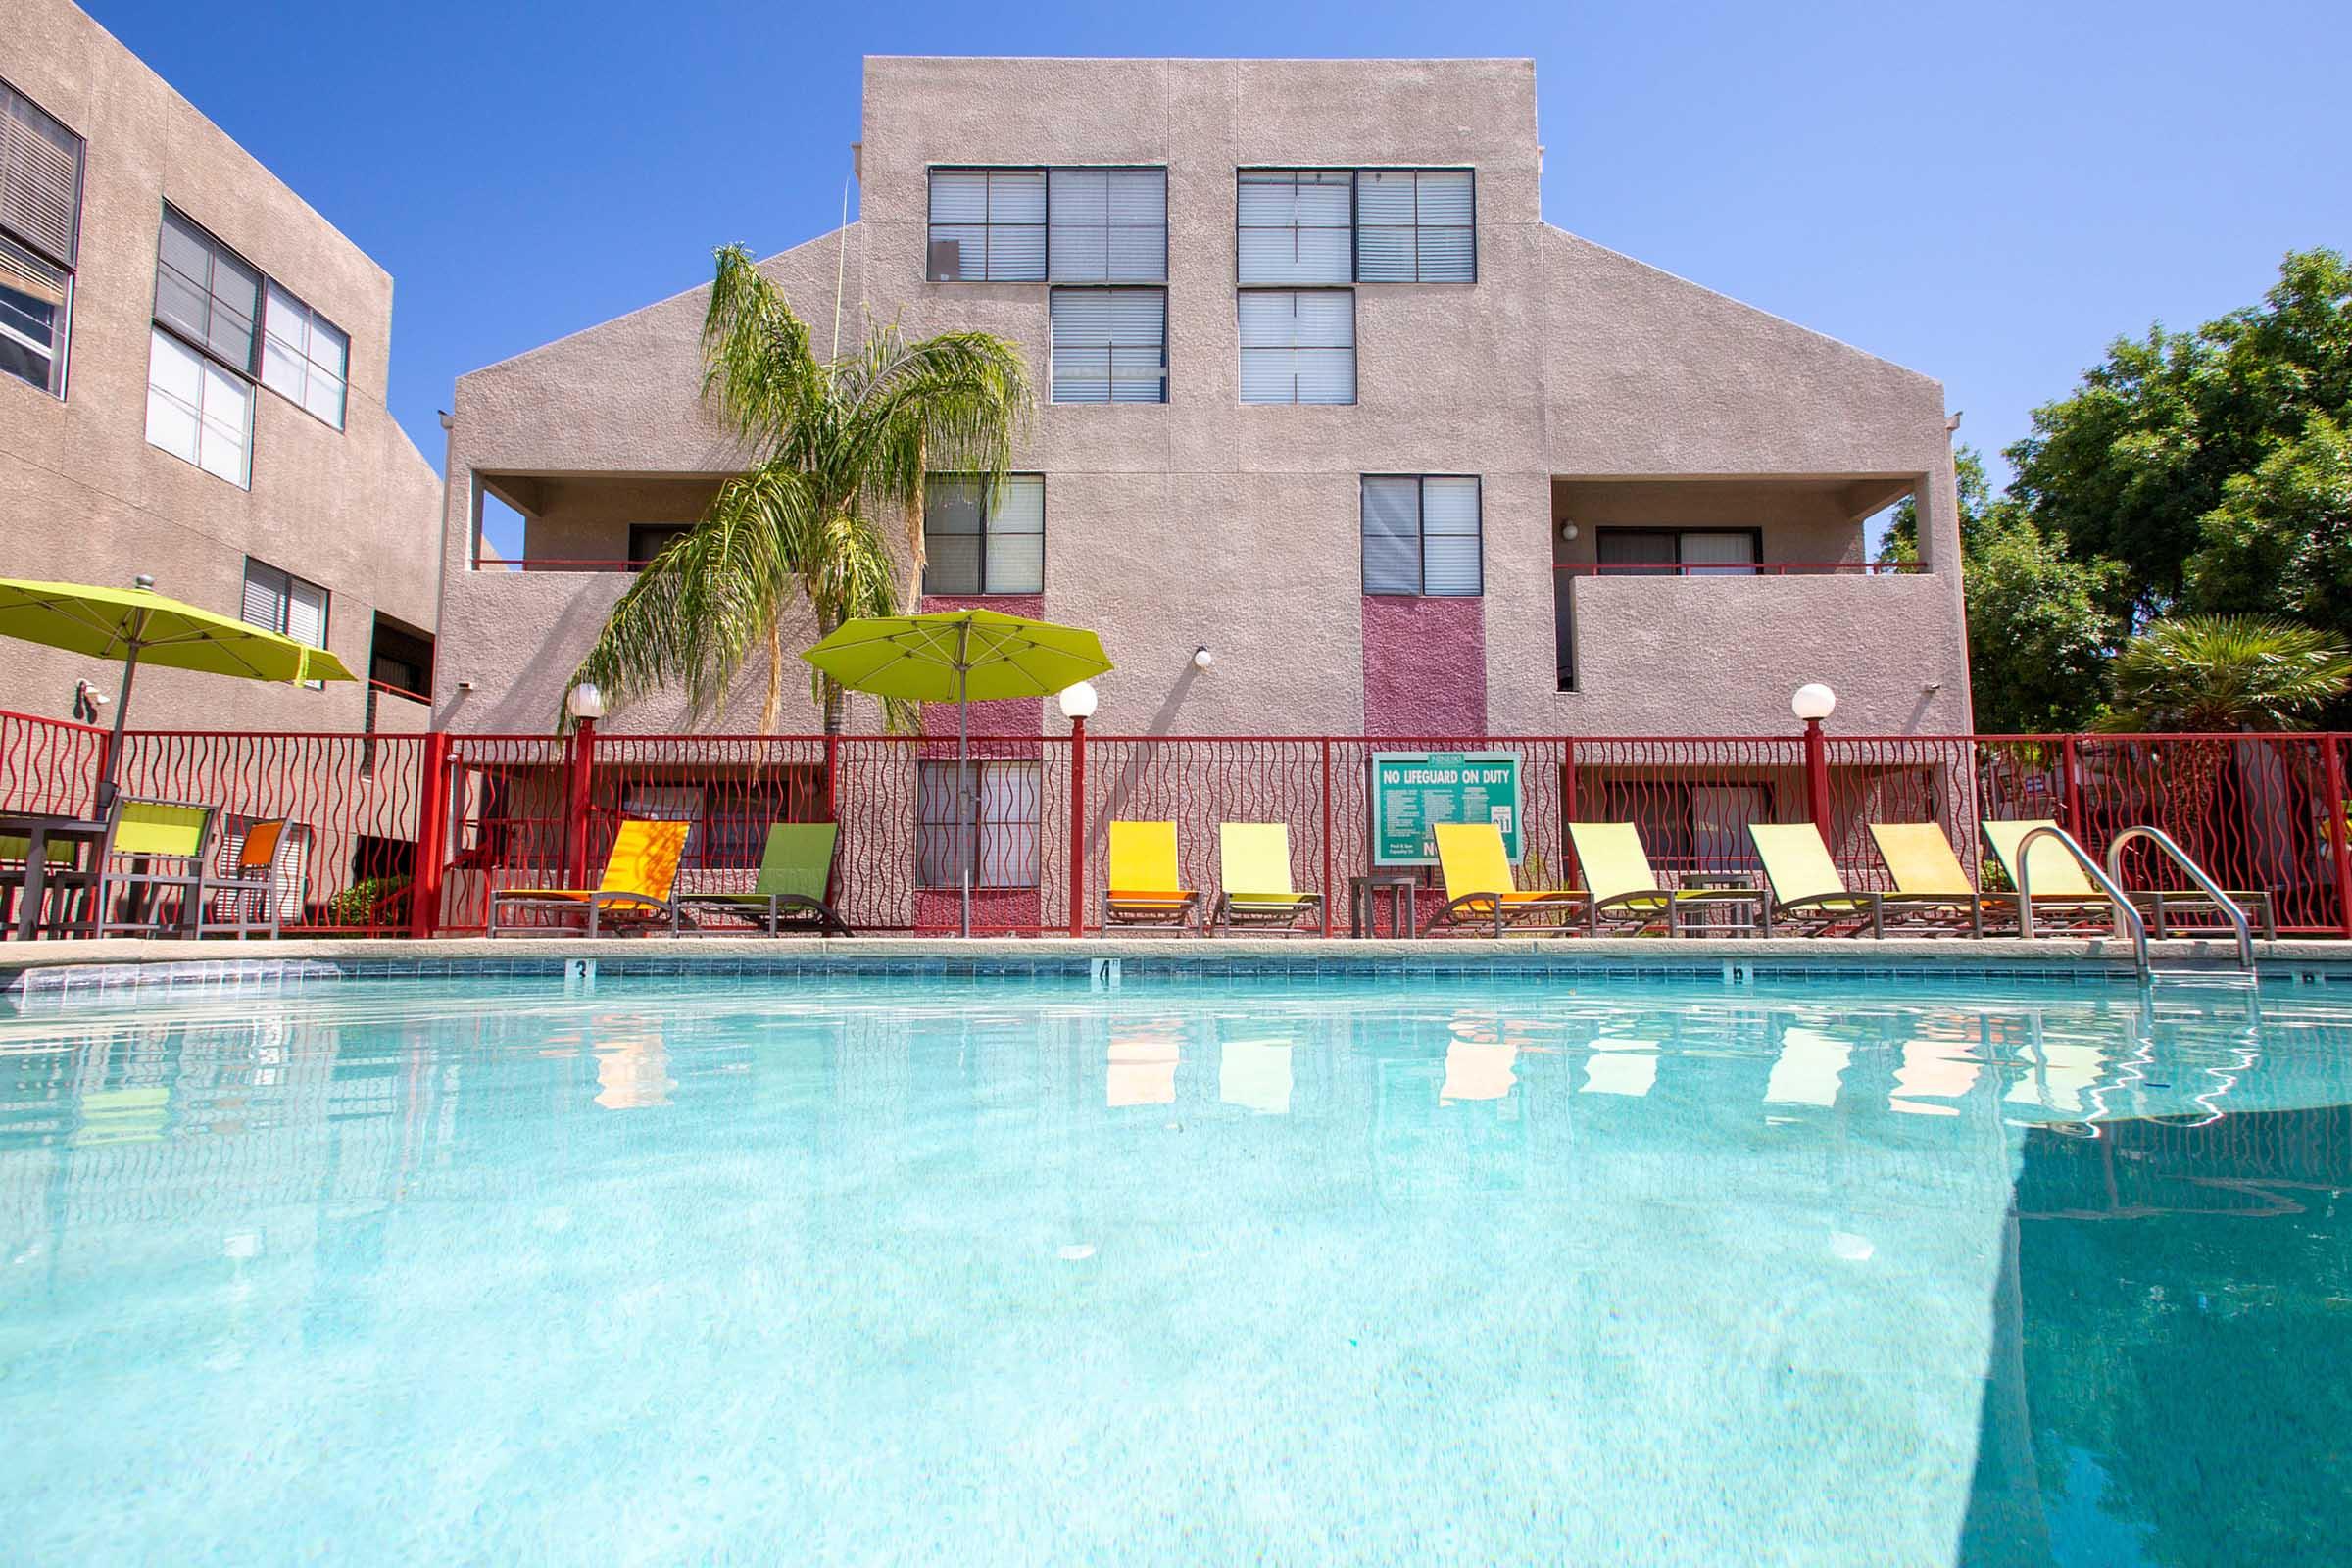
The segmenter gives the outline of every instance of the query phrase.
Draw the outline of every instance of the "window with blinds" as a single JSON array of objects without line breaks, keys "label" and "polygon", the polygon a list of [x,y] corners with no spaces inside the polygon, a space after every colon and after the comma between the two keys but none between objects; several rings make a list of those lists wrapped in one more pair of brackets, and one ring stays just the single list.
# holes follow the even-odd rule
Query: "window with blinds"
[{"label": "window with blinds", "polygon": [[84,140],[26,97],[0,80],[0,228],[58,266],[71,270],[77,265],[77,239],[84,159]]},{"label": "window with blinds", "polygon": [[1043,169],[954,170],[934,169],[930,177],[927,274],[931,280],[1044,281],[1047,275],[1046,174]]},{"label": "window with blinds", "polygon": [[338,430],[344,428],[349,337],[276,282],[268,282],[261,378],[262,382]]},{"label": "window with blinds", "polygon": [[959,888],[968,853],[974,888],[1021,888],[1038,886],[1041,866],[1042,768],[1036,760],[991,760],[967,762],[962,778],[973,802],[968,812],[958,808],[958,764],[954,760],[922,760],[918,765],[916,874],[918,885],[928,888]]},{"label": "window with blinds", "polygon": [[1048,171],[1048,275],[1055,282],[1164,282],[1167,276],[1166,171],[1158,168],[1123,169],[1055,168]]},{"label": "window with blinds", "polygon": [[1241,286],[1391,281],[1474,282],[1476,278],[1474,173],[1467,170],[1243,170],[1238,172],[1238,280]]},{"label": "window with blinds", "polygon": [[1601,575],[1755,575],[1761,552],[1761,530],[1602,527],[1595,533],[1595,554]]},{"label": "window with blinds", "polygon": [[1361,482],[1363,588],[1367,595],[1476,597],[1484,594],[1480,480],[1473,476],[1365,475]]},{"label": "window with blinds", "polygon": [[1050,299],[1052,349],[1050,401],[1056,403],[1157,403],[1166,402],[1166,290],[1153,288],[1054,288]]},{"label": "window with blinds", "polygon": [[151,360],[146,417],[146,442],[241,487],[249,487],[254,387],[158,326],[151,328]]},{"label": "window with blinds", "polygon": [[1353,293],[1346,288],[1305,291],[1249,290],[1237,294],[1241,354],[1241,402],[1263,404],[1298,403],[1350,404],[1356,402],[1356,367]]},{"label": "window with blinds", "polygon": [[77,242],[84,151],[83,140],[5,82],[0,82],[0,370],[62,398],[65,394],[68,337]]},{"label": "window with blinds", "polygon": [[1043,591],[1045,482],[1043,474],[1005,474],[991,491],[979,477],[940,474],[926,478],[922,593],[929,595],[1037,594]]},{"label": "window with blinds", "polygon": [[245,562],[242,617],[245,621],[315,647],[323,647],[326,634],[329,595],[326,589],[251,557]]},{"label": "window with blinds", "polygon": [[165,208],[159,242],[155,318],[196,347],[244,375],[252,375],[255,365],[255,325],[260,314],[262,273],[174,210]]}]

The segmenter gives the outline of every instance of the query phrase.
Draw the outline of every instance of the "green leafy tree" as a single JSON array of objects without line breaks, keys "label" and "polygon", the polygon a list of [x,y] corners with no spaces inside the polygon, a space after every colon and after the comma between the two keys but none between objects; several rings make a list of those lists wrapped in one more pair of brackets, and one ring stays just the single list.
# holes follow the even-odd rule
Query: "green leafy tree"
[{"label": "green leafy tree", "polygon": [[[2208,518],[2234,500],[2243,514],[2252,498],[2231,492],[2232,481],[2255,475],[2278,450],[2310,440],[2315,415],[2341,427],[2352,422],[2352,270],[2337,251],[2317,249],[2289,254],[2265,301],[2180,334],[2153,326],[2143,339],[2119,339],[2070,397],[2034,411],[2034,434],[2005,451],[2016,474],[2007,497],[2076,561],[2115,560],[2125,568],[2108,589],[2107,608],[2135,624],[2172,612],[2242,607],[2242,582],[2221,572],[2191,572],[2191,559],[2214,544]],[[2201,595],[2207,581],[2237,597],[2208,604]]]},{"label": "green leafy tree", "polygon": [[2203,548],[2187,563],[2187,599],[2209,611],[2239,613],[2279,612],[2342,637],[2352,632],[2352,428],[2321,412],[2312,414],[2299,439],[2275,448],[2251,473],[2234,475],[2226,482],[2222,502],[2202,518]]},{"label": "green leafy tree", "polygon": [[2352,682],[2352,655],[2323,633],[2285,621],[2254,616],[2190,616],[2154,623],[2126,646],[2113,662],[2114,703],[2100,727],[2123,732],[2192,732],[2273,731],[2304,729]]},{"label": "green leafy tree", "polygon": [[1977,728],[1984,733],[2032,733],[2080,729],[2097,717],[2102,708],[2105,668],[2117,631],[2117,618],[2109,608],[2122,568],[2112,562],[2075,560],[2015,508],[1999,504],[1978,521],[1963,563],[1974,715]]},{"label": "green leafy tree", "polygon": [[[949,332],[911,343],[886,325],[854,350],[828,360],[815,353],[809,328],[743,248],[722,247],[703,331],[704,395],[752,458],[746,471],[725,481],[704,519],[652,562],[622,596],[566,687],[593,681],[615,708],[656,689],[682,686],[697,719],[717,715],[731,682],[757,653],[766,656],[766,686],[760,729],[772,733],[780,723],[786,663],[781,619],[804,597],[813,610],[820,637],[852,617],[895,613],[900,603],[889,524],[900,525],[913,573],[922,568],[922,490],[927,469],[1001,478],[1035,408],[1035,393],[1018,347],[987,333]],[[841,727],[841,692],[827,679],[813,681],[828,734]]]}]

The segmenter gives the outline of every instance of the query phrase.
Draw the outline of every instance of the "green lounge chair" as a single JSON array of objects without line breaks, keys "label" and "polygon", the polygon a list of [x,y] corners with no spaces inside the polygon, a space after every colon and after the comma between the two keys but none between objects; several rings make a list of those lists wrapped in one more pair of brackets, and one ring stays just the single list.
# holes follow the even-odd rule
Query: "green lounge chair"
[{"label": "green lounge chair", "polygon": [[[201,917],[205,858],[215,812],[210,807],[124,797],[114,805],[102,864],[101,896],[92,928],[93,935],[133,934],[196,936]],[[129,862],[124,869],[114,869],[121,860]]]},{"label": "green lounge chair", "polygon": [[1321,894],[1296,892],[1292,885],[1291,857],[1287,826],[1279,823],[1220,823],[1220,892],[1212,913],[1212,931],[1223,932],[1237,927],[1298,935],[1301,917],[1321,918],[1323,901]]},{"label": "green lounge chair", "polygon": [[[2037,838],[2024,853],[2030,860],[2034,913],[2037,922],[2050,910],[2061,924],[2081,926],[2095,923],[2111,914],[2111,902],[2088,878],[2079,861],[2053,837]],[[2201,908],[2221,914],[2211,898],[2196,888],[2126,890],[2132,903],[2147,917],[2150,937],[2167,937],[2173,928],[2166,916],[2183,907]],[[2018,883],[2019,849],[2026,837],[2035,829],[2057,825],[2050,819],[2005,820],[1986,819],[1981,824],[1986,842],[2014,888]],[[2246,912],[2257,933],[2267,939],[2276,937],[2276,916],[2270,893],[2224,889],[2226,898]],[[2015,905],[2016,894],[1992,895],[1988,899],[2002,898]]]},{"label": "green lounge chair", "polygon": [[[837,823],[776,822],[767,831],[760,864],[751,890],[742,892],[697,892],[678,895],[681,909],[717,911],[758,923],[769,936],[792,931],[811,931],[820,936],[854,936],[854,931],[826,900],[838,840]],[[710,930],[695,927],[697,934],[712,934]]]},{"label": "green lounge chair", "polygon": [[[1690,912],[1728,911],[1734,916],[1723,929],[1744,931],[1759,930],[1766,894],[1750,887],[1669,889],[1662,886],[1649,864],[1636,826],[1630,823],[1570,822],[1566,827],[1592,900],[1587,912],[1592,934],[1598,935],[1603,924],[1633,926],[1635,935],[1661,928],[1669,935],[1680,935]],[[1736,917],[1744,910],[1750,917],[1743,921]]]}]

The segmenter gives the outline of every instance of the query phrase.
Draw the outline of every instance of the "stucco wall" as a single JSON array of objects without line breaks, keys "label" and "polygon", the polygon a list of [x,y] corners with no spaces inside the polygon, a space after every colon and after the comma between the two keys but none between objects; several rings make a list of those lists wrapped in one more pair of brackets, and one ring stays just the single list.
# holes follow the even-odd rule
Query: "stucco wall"
[{"label": "stucco wall", "polygon": [[[993,331],[1023,345],[1043,392],[1049,363],[1048,289],[1042,285],[924,280],[929,164],[1165,164],[1169,172],[1169,403],[1157,406],[1042,406],[1016,466],[1047,474],[1045,614],[1099,629],[1119,668],[1100,682],[1099,733],[1355,733],[1376,721],[1365,707],[1431,684],[1367,666],[1357,505],[1363,473],[1468,473],[1482,477],[1487,596],[1476,609],[1484,683],[1472,729],[1601,733],[1786,728],[1782,665],[1857,689],[1856,708],[1898,718],[1897,686],[1943,683],[1919,722],[1952,728],[1965,711],[1956,574],[1916,579],[1892,616],[1879,582],[1821,578],[1760,607],[1785,616],[1749,632],[1787,653],[1735,673],[1680,656],[1626,667],[1615,688],[1557,694],[1553,654],[1553,479],[1806,477],[1830,484],[1919,477],[1936,564],[1954,558],[1941,391],[1935,382],[1580,240],[1541,221],[1533,69],[1527,61],[1307,62],[892,59],[866,62],[860,220],[762,264],[825,335],[840,263],[852,331],[863,306],[916,334],[955,326]],[[470,473],[640,474],[723,472],[735,456],[698,401],[697,332],[707,296],[697,289],[460,380],[453,451],[442,715],[461,728],[540,727],[619,579],[466,574]],[[1478,283],[1357,285],[1358,403],[1349,407],[1241,406],[1235,307],[1237,167],[1472,165],[1477,170]],[[1818,512],[1785,520],[1809,557],[1849,559],[1860,537]],[[672,728],[685,716],[675,699],[657,695],[615,716],[620,727]],[[1690,612],[1728,631],[1759,604],[1726,598]],[[797,680],[787,689],[786,728],[815,722]],[[1190,662],[1202,643],[1218,656],[1206,673]],[[463,703],[448,688],[457,677],[479,683]]]},{"label": "stucco wall", "polygon": [[[376,610],[431,631],[437,595],[439,479],[384,407],[394,286],[384,271],[79,10],[62,0],[20,0],[0,33],[0,74],[88,142],[66,400],[0,376],[0,514],[9,519],[8,574],[116,584],[147,571],[161,591],[229,614],[237,612],[248,553],[330,590],[328,645],[364,677]],[[145,443],[145,413],[158,235],[167,200],[351,335],[346,429],[337,431],[268,388],[256,389],[250,492]],[[133,724],[357,729],[366,708],[363,688],[337,685],[319,694],[155,669],[139,679]],[[77,677],[113,691],[119,668],[11,643],[0,658],[0,706],[63,717]]]}]

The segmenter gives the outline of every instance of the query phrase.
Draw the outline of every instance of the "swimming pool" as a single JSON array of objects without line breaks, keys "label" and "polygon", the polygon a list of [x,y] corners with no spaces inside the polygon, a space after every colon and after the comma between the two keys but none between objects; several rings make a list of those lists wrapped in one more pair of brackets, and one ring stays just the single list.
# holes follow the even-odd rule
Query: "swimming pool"
[{"label": "swimming pool", "polygon": [[2352,1006],[2322,992],[2077,988],[1642,984],[1047,985],[685,980],[346,984],[0,1019],[0,1427],[11,1439],[0,1537],[21,1560],[1464,1561],[2182,1564],[2352,1558],[2345,1355],[2352,1333]]}]

